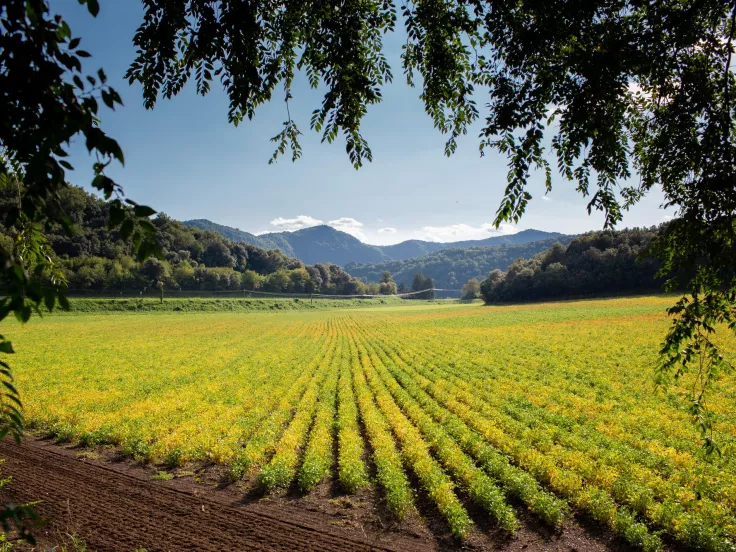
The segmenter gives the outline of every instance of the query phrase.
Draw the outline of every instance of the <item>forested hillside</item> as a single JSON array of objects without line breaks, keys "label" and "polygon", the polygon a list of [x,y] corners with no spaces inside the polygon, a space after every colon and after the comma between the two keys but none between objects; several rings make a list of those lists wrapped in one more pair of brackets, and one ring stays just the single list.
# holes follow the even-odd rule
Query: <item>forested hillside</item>
[{"label": "forested hillside", "polygon": [[379,246],[365,244],[353,236],[325,225],[321,225],[290,232],[285,232],[274,234],[264,234],[264,238],[276,237],[288,241],[292,249],[294,256],[308,263],[329,262],[344,266],[356,258],[365,259],[365,262],[378,262],[386,258]]},{"label": "forested hillside", "polygon": [[514,260],[506,272],[495,270],[481,283],[481,295],[487,303],[495,302],[541,300],[620,293],[637,293],[661,291],[663,279],[654,278],[661,264],[655,258],[644,256],[638,261],[639,254],[647,250],[652,241],[658,234],[659,228],[651,228],[593,232],[580,236],[571,241],[567,247],[559,243],[531,258]]},{"label": "forested hillside", "polygon": [[231,241],[237,243],[244,243],[265,249],[278,249],[285,255],[291,257],[296,257],[292,248],[287,239],[285,239],[279,234],[272,234],[259,236],[239,229],[215,223],[206,219],[195,219],[193,220],[182,221],[184,225],[214,232]]},{"label": "forested hillside", "polygon": [[553,238],[564,238],[565,234],[529,229],[517,233],[490,237],[480,240],[469,240],[453,242],[435,242],[419,240],[409,240],[394,245],[378,246],[387,258],[391,260],[405,260],[447,249],[482,247],[492,247],[504,245],[523,244],[535,242]]},{"label": "forested hillside", "polygon": [[379,262],[387,258],[378,246],[365,244],[353,236],[325,225],[321,225],[290,232],[284,232],[256,235],[233,228],[217,224],[205,219],[184,221],[185,225],[214,231],[229,239],[268,249],[277,249],[286,255],[295,257],[308,264],[323,263],[334,263],[342,266],[359,258],[364,262]]},{"label": "forested hillside", "polygon": [[289,232],[270,233],[258,235],[215,223],[206,219],[183,221],[186,225],[216,232],[226,238],[236,242],[242,242],[268,249],[278,249],[286,255],[295,257],[306,263],[330,262],[344,266],[350,263],[378,263],[386,261],[407,260],[450,248],[490,247],[494,246],[529,243],[552,238],[563,238],[563,234],[532,230],[526,230],[513,234],[491,237],[481,240],[471,240],[445,243],[420,240],[409,240],[392,245],[380,246],[366,244],[351,235],[326,225],[322,225]]},{"label": "forested hillside", "polygon": [[[71,290],[119,290],[134,291],[150,289],[222,291],[244,289],[277,292],[317,292],[333,294],[359,294],[365,292],[365,284],[347,274],[340,266],[327,264],[307,265],[276,250],[267,250],[243,243],[235,243],[222,237],[219,233],[190,227],[161,213],[152,219],[163,254],[163,259],[151,258],[142,263],[136,262],[131,254],[130,244],[122,242],[118,232],[108,230],[108,204],[78,187],[69,187],[61,191],[62,208],[73,224],[73,236],[67,235],[58,224],[50,224],[45,235],[56,257],[55,261],[65,275]],[[17,190],[0,189],[0,210],[5,210],[10,203],[17,200]],[[5,247],[12,247],[13,232],[0,226],[0,239]]]},{"label": "forested hillside", "polygon": [[371,282],[379,280],[383,271],[390,271],[396,284],[410,285],[415,274],[420,273],[433,279],[435,286],[441,288],[459,288],[471,278],[484,278],[494,269],[504,270],[516,259],[522,257],[528,258],[548,249],[556,242],[568,243],[573,237],[563,236],[530,243],[510,244],[491,247],[450,248],[412,259],[396,261],[389,261],[376,264],[352,263],[345,266],[346,270],[356,277]]}]

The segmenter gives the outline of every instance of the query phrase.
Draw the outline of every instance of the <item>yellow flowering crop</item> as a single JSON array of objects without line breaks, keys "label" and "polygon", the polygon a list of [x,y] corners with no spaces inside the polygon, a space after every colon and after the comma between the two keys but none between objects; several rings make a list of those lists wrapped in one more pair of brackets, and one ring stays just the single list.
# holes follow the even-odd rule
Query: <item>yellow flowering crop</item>
[{"label": "yellow flowering crop", "polygon": [[[153,313],[145,315],[53,315],[12,330],[17,353],[14,363],[30,424],[61,439],[88,445],[113,444],[130,457],[177,466],[192,462],[216,462],[228,466],[231,478],[255,476],[263,492],[297,485],[304,493],[333,476],[348,493],[366,487],[372,472],[388,508],[400,517],[412,508],[417,490],[430,499],[459,539],[473,523],[465,507],[471,502],[509,533],[515,531],[520,506],[548,525],[561,526],[574,510],[585,514],[641,550],[661,549],[663,535],[692,550],[733,551],[736,538],[736,384],[724,377],[710,398],[723,455],[705,456],[682,397],[687,385],[655,393],[652,377],[659,345],[669,323],[663,310],[672,299],[656,297],[498,307],[417,303],[370,309],[344,309],[274,313]],[[724,331],[717,337],[726,351],[734,351],[736,342]]]}]

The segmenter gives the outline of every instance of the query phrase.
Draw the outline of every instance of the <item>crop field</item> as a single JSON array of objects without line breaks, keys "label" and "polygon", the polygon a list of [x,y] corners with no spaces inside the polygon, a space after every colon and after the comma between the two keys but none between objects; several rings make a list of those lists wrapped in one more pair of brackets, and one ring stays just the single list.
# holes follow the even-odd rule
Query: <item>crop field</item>
[{"label": "crop field", "polygon": [[[652,378],[659,344],[669,324],[664,311],[673,298],[654,297],[501,307],[417,304],[371,308],[267,313],[169,313],[51,316],[8,331],[18,352],[13,360],[30,424],[60,438],[87,445],[112,444],[134,459],[178,466],[201,461],[224,464],[230,479],[252,481],[264,494],[288,488],[307,493],[329,478],[350,494],[374,484],[387,509],[400,519],[414,509],[419,495],[429,500],[459,540],[470,531],[478,511],[508,532],[516,531],[523,509],[551,527],[563,526],[573,515],[600,524],[634,546],[648,551],[670,546],[712,551],[732,550],[736,541],[736,386],[725,378],[711,396],[722,455],[705,456],[680,394],[688,385],[655,393]],[[730,352],[736,351],[736,341],[724,334],[719,337]]]}]

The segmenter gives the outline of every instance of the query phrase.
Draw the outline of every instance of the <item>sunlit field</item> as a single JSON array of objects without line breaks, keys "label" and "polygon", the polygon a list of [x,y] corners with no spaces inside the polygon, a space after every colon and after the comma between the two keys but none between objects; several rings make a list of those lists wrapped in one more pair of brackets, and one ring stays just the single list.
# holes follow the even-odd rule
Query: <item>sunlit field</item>
[{"label": "sunlit field", "polygon": [[[659,344],[669,324],[664,311],[673,299],[657,297],[498,307],[422,303],[371,308],[269,313],[179,313],[54,315],[11,330],[17,352],[13,361],[31,425],[85,445],[113,444],[135,459],[177,465],[207,460],[226,465],[231,479],[251,480],[265,492],[295,486],[307,493],[325,478],[335,478],[347,492],[358,492],[373,476],[387,507],[399,518],[414,508],[417,484],[454,531],[461,538],[472,522],[466,508],[471,501],[506,530],[515,531],[520,510],[526,508],[545,524],[560,525],[575,512],[587,515],[634,545],[654,550],[665,540],[704,550],[730,550],[736,534],[736,386],[724,379],[711,397],[722,456],[705,457],[679,389],[655,392],[652,380]],[[733,353],[736,341],[724,335],[720,340]]]}]

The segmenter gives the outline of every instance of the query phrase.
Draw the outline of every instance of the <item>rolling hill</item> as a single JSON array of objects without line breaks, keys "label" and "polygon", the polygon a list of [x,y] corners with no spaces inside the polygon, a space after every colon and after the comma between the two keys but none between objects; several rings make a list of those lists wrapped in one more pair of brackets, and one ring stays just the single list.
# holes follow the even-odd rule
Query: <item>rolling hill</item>
[{"label": "rolling hill", "polygon": [[484,279],[492,269],[506,270],[511,263],[518,258],[530,258],[539,253],[548,249],[557,242],[567,246],[574,236],[561,236],[528,243],[519,243],[505,244],[488,247],[455,247],[443,249],[420,257],[405,260],[389,261],[374,264],[352,263],[345,265],[345,269],[353,276],[369,282],[379,281],[383,271],[390,271],[395,282],[410,286],[414,275],[419,273],[432,278],[436,287],[443,288],[459,288],[471,278]]},{"label": "rolling hill", "polygon": [[245,243],[267,249],[278,249],[287,256],[295,257],[308,264],[323,263],[327,262],[345,266],[350,263],[370,264],[411,259],[451,248],[483,248],[524,244],[546,240],[564,239],[566,235],[536,230],[525,230],[514,234],[490,237],[482,240],[471,240],[447,243],[434,242],[419,240],[408,240],[394,245],[380,246],[366,244],[351,235],[325,225],[316,226],[291,232],[282,232],[257,235],[234,228],[218,224],[206,219],[184,221],[185,225],[216,232],[232,241]]}]

